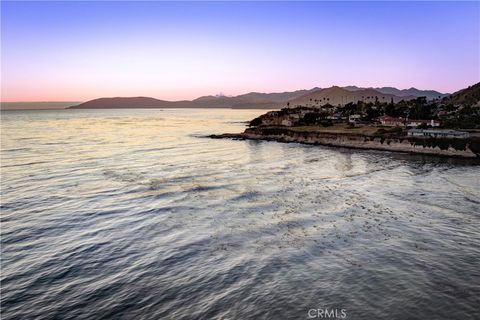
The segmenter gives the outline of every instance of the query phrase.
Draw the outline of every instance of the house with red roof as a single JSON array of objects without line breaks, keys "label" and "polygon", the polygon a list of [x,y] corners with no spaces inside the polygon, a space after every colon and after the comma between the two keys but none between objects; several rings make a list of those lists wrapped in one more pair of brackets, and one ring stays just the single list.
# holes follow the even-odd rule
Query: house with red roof
[{"label": "house with red roof", "polygon": [[391,127],[400,126],[404,126],[405,124],[405,119],[401,117],[394,117],[386,115],[385,115],[378,118],[376,119],[384,126],[393,126]]}]

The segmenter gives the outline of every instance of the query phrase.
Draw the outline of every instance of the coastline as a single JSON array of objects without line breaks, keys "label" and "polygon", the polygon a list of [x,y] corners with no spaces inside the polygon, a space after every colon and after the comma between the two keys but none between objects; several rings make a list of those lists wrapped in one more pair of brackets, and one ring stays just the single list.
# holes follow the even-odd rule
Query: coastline
[{"label": "coastline", "polygon": [[298,143],[312,145],[318,145],[356,149],[385,151],[439,156],[444,157],[450,157],[476,159],[480,158],[478,153],[473,152],[468,145],[464,150],[459,150],[452,147],[445,148],[425,146],[425,142],[430,139],[406,137],[391,137],[387,138],[349,133],[302,132],[295,131],[285,128],[259,128],[248,128],[242,133],[228,133],[217,135],[210,135],[209,137],[215,139],[261,140],[268,141],[273,141],[285,143]]}]

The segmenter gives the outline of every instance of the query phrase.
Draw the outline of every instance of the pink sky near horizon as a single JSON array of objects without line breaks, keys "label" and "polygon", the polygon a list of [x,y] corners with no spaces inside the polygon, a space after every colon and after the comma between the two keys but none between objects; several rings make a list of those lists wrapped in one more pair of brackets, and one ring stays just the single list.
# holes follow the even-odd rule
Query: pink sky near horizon
[{"label": "pink sky near horizon", "polygon": [[[69,101],[82,102],[98,98],[107,97],[136,97],[140,96],[151,97],[163,100],[173,101],[186,100],[192,100],[202,96],[222,94],[228,96],[234,96],[244,94],[251,92],[259,92],[266,93],[292,91],[307,89],[311,89],[315,87],[326,88],[337,84],[328,84],[324,86],[318,85],[302,87],[265,88],[264,90],[256,88],[249,89],[247,88],[243,89],[237,88],[230,90],[220,90],[213,92],[196,88],[189,91],[175,89],[167,90],[124,90],[111,90],[98,88],[90,90],[87,87],[88,94],[80,93],[77,88],[68,88],[64,89],[58,88],[53,88],[49,91],[45,91],[45,87],[34,89],[19,89],[17,93],[13,90],[2,90],[1,102],[62,102]],[[357,85],[359,87],[377,87],[372,85],[344,84],[340,84],[339,86]],[[459,90],[450,91],[440,90],[436,90],[445,93],[452,93]],[[392,86],[401,90],[411,88],[409,87],[404,87]],[[432,88],[416,88],[420,90],[429,90]],[[8,91],[8,95],[2,94]]]},{"label": "pink sky near horizon", "polygon": [[1,102],[68,101],[85,101],[101,97],[134,96],[147,96],[165,100],[190,100],[206,95],[236,95],[252,92],[279,92],[322,87],[341,86],[414,88],[451,93],[480,81],[480,4],[476,3],[279,3],[182,3],[80,2],[72,3],[56,2],[42,3],[2,2]]}]

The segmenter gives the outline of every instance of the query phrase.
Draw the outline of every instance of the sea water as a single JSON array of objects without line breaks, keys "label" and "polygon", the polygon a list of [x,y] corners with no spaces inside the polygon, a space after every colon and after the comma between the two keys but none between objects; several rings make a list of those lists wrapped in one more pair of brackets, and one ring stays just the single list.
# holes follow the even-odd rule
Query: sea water
[{"label": "sea water", "polygon": [[205,135],[244,131],[246,122],[264,112],[260,110],[194,109],[131,109],[127,110],[81,110],[7,111],[1,113],[1,310],[3,319],[296,319],[320,318],[320,312],[334,310],[337,318],[359,319],[480,319],[480,167],[476,162],[375,151],[364,151],[271,142],[208,139]]}]

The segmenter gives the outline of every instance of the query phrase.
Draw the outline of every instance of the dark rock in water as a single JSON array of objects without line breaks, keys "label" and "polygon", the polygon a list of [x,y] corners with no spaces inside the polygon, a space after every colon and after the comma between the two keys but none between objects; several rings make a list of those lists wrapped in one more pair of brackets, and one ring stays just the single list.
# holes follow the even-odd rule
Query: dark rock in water
[{"label": "dark rock in water", "polygon": [[214,139],[231,139],[240,140],[244,140],[246,139],[245,135],[241,133],[237,134],[227,133],[222,134],[218,135],[214,134],[210,135],[207,137]]}]

